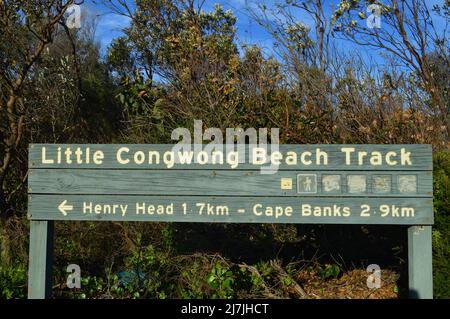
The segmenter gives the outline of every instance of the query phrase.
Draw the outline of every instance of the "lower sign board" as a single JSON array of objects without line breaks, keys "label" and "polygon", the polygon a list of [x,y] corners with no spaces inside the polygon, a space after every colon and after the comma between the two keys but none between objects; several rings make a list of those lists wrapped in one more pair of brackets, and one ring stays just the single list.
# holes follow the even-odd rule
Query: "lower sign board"
[{"label": "lower sign board", "polygon": [[187,222],[271,223],[335,224],[390,224],[426,227],[433,224],[432,159],[430,145],[304,145],[250,146],[216,145],[211,148],[170,145],[80,145],[32,144],[29,149],[28,216],[32,223],[57,220]]},{"label": "lower sign board", "polygon": [[271,223],[343,224],[416,224],[427,225],[433,222],[431,207],[431,199],[425,198],[414,199],[408,198],[348,198],[330,197],[318,198],[280,197],[237,197],[223,196],[219,197],[209,196],[182,196],[172,197],[168,196],[66,195],[32,195],[29,201],[30,218],[36,220],[51,220],[130,221],[191,222]]}]

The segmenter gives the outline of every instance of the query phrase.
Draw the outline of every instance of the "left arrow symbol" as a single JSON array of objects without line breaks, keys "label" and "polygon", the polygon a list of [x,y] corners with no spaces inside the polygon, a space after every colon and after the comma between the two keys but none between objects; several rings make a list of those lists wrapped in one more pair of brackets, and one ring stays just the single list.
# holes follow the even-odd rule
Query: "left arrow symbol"
[{"label": "left arrow symbol", "polygon": [[67,211],[73,210],[73,206],[71,205],[65,205],[67,204],[67,200],[64,200],[58,207],[59,211],[65,216],[67,216]]}]

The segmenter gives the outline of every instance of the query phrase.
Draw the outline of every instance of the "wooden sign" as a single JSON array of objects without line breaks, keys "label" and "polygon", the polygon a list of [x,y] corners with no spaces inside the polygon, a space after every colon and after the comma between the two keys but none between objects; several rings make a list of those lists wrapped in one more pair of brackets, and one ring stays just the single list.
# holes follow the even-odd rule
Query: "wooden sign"
[{"label": "wooden sign", "polygon": [[[344,224],[378,224],[419,225],[426,228],[410,227],[410,244],[416,240],[428,242],[433,221],[432,165],[431,146],[427,145],[281,145],[273,147],[217,145],[213,147],[165,145],[63,145],[31,144],[29,150],[29,202],[28,217],[32,221],[31,236],[46,236],[48,243],[49,221],[59,220],[201,222]],[[431,280],[427,274],[409,283],[414,287]],[[421,296],[430,296],[428,286],[421,289]],[[32,240],[30,248],[42,250],[42,240],[35,248]],[[413,248],[409,258],[419,258]],[[30,296],[45,296],[45,294],[34,294],[32,285]]]}]

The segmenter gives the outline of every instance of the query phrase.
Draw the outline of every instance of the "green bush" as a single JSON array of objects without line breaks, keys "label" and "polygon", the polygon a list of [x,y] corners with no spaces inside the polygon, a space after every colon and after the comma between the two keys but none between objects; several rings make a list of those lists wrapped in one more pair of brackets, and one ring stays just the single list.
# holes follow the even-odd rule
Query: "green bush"
[{"label": "green bush", "polygon": [[0,266],[0,299],[7,299],[26,298],[26,279],[27,275],[26,270],[22,264],[16,264],[18,265],[6,266]]},{"label": "green bush", "polygon": [[450,298],[450,152],[440,152],[434,155],[434,208],[435,224],[433,228],[433,261],[434,283],[434,296],[437,298]]},{"label": "green bush", "polygon": [[103,279],[95,276],[86,276],[81,279],[81,284],[82,288],[83,288],[79,294],[76,294],[77,297],[81,299],[93,298],[97,297],[101,293],[104,288],[104,284]]},{"label": "green bush", "polygon": [[338,278],[341,273],[341,269],[339,265],[335,264],[326,264],[322,266],[318,264],[318,273],[319,277],[323,280],[331,279],[335,279]]},{"label": "green bush", "polygon": [[153,245],[140,247],[131,253],[133,254],[125,259],[125,264],[126,272],[131,275],[128,280],[124,283],[131,293],[134,287],[134,291],[139,292],[140,296],[147,298],[165,299],[172,289],[172,286],[168,278],[170,274],[170,255],[169,251],[156,249]]},{"label": "green bush", "polygon": [[215,299],[226,299],[234,297],[234,288],[233,290],[234,280],[233,273],[228,267],[224,266],[219,263],[216,263],[207,277],[207,281],[213,292],[211,297]]}]

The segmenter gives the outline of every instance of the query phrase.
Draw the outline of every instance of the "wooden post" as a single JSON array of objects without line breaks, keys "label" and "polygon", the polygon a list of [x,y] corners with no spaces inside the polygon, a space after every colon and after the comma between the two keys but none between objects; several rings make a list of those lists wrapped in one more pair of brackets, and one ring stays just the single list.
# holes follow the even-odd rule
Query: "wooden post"
[{"label": "wooden post", "polygon": [[53,250],[53,235],[54,221],[36,221],[32,220],[30,223],[30,236],[28,282],[28,299],[41,299],[50,298],[52,294],[52,272]]},{"label": "wooden post", "polygon": [[412,226],[408,228],[408,257],[409,297],[415,299],[433,299],[433,286],[432,263],[432,230],[431,226]]}]

